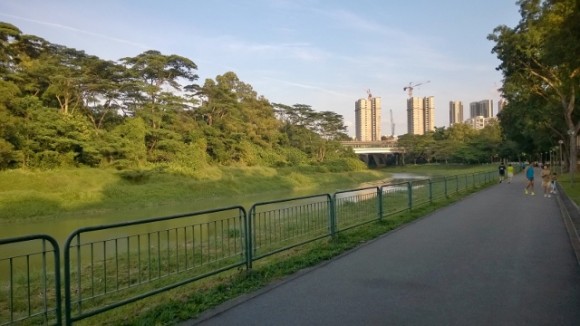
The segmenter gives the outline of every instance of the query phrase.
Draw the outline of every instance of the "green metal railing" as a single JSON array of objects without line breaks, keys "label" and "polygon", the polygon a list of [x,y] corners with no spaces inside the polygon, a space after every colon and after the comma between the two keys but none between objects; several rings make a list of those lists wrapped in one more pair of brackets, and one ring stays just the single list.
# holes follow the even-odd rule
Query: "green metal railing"
[{"label": "green metal railing", "polygon": [[247,263],[247,267],[251,269],[253,260],[260,259],[276,253],[326,237],[330,235],[332,214],[331,215],[332,197],[327,194],[300,197],[259,203],[253,205],[249,211],[248,225]]},{"label": "green metal railing", "polygon": [[[29,324],[62,324],[60,269],[60,254],[57,241],[46,235],[31,235],[22,237],[0,239],[0,245],[14,254],[9,257],[0,257],[0,275],[2,275],[2,285],[0,289],[0,325],[10,325],[25,322]],[[20,248],[25,242],[32,243],[34,250],[18,253]]]},{"label": "green metal railing", "polygon": [[[475,188],[497,180],[497,171],[478,173],[419,180],[339,191],[333,194],[322,194],[257,203],[247,212],[242,206],[237,206],[115,224],[81,228],[70,234],[65,243],[63,253],[64,300],[61,301],[59,248],[57,242],[50,237],[43,235],[1,240],[0,246],[26,241],[42,240],[42,250],[0,259],[0,266],[8,264],[9,286],[1,288],[7,295],[0,293],[0,325],[9,325],[24,321],[31,324],[70,324],[147,297],[239,267],[252,268],[253,262],[280,252],[337,234],[359,226],[390,217],[462,191]],[[29,261],[36,256],[42,256],[42,271],[37,275],[31,272]],[[46,256],[53,252],[54,272],[48,273]],[[142,231],[144,224],[149,231]]]},{"label": "green metal railing", "polygon": [[[64,252],[65,271],[64,280],[66,324],[68,324],[147,297],[245,264],[244,253],[246,214],[245,209],[240,206],[231,207],[109,225],[81,228],[72,233],[66,241]],[[131,226],[148,225],[153,230],[145,233],[134,233]]]}]

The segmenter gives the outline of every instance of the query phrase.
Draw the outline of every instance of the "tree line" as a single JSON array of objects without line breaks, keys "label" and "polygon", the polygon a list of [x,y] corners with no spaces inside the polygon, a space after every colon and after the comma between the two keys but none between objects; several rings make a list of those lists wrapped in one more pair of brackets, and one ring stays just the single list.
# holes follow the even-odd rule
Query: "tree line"
[{"label": "tree line", "polygon": [[364,167],[352,151],[341,146],[338,141],[348,139],[342,115],[329,111],[319,112],[304,104],[287,105],[270,102],[237,77],[235,73],[228,72],[198,84],[197,66],[192,60],[175,54],[167,55],[151,50],[115,61],[108,61],[82,51],[49,42],[39,37],[24,34],[13,24],[0,22],[0,137],[0,169],[19,168],[48,168],[68,166],[114,167],[121,169],[152,165],[169,167],[179,170],[198,170],[208,165],[271,166],[325,165],[343,169],[358,169]]},{"label": "tree line", "polygon": [[405,149],[405,163],[413,163],[413,164],[430,162],[435,163],[442,163],[479,164],[495,162],[502,160],[516,161],[521,159],[518,155],[517,143],[503,139],[499,124],[493,120],[482,129],[477,130],[465,123],[457,123],[448,128],[442,127],[435,127],[435,132],[429,132],[423,135],[416,135],[408,134],[398,137],[398,145]]}]

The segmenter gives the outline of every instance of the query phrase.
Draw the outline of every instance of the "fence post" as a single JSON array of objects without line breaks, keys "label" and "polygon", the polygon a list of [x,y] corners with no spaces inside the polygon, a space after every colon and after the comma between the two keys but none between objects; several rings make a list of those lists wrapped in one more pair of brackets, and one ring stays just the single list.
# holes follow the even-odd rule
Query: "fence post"
[{"label": "fence post", "polygon": [[432,203],[433,196],[432,191],[432,180],[430,179],[428,179],[429,185],[429,202]]},{"label": "fence post", "polygon": [[410,182],[407,182],[408,194],[408,206],[409,210],[412,210],[413,193],[412,186],[412,181],[408,181]]},{"label": "fence post", "polygon": [[329,196],[330,203],[329,220],[330,234],[332,238],[335,238],[337,230],[336,229],[336,194],[331,195],[327,195]]},{"label": "fence post", "polygon": [[382,186],[378,186],[380,187],[377,187],[378,205],[378,220],[381,221],[383,216],[383,198],[382,193],[383,195]]},{"label": "fence post", "polygon": [[459,176],[457,175],[455,176],[456,182],[456,193],[460,192],[459,191]]},{"label": "fence post", "polygon": [[447,177],[445,176],[443,177],[444,181],[444,192],[446,199],[448,196],[448,192]]},{"label": "fence post", "polygon": [[253,218],[251,217],[255,215],[255,206],[256,205],[252,206],[247,217],[246,224],[246,231],[245,229],[246,235],[246,266],[248,270],[252,269],[253,253],[252,229],[252,224]]}]

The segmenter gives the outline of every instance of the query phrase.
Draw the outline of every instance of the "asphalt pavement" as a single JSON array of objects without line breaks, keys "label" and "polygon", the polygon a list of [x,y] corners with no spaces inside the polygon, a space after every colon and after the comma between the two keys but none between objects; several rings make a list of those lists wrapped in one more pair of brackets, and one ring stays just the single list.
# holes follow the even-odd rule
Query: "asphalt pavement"
[{"label": "asphalt pavement", "polygon": [[485,189],[462,200],[359,247],[328,262],[296,274],[256,292],[228,302],[182,325],[475,325],[580,325],[580,269],[564,224],[556,198],[543,198],[540,182],[536,182],[536,196],[524,195],[525,178],[523,174],[517,174],[512,183],[504,182]]}]

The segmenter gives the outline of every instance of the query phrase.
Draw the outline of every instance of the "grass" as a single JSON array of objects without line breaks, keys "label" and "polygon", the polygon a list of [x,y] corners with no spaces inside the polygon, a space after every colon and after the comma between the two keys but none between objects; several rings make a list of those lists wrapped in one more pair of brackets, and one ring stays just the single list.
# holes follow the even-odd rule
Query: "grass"
[{"label": "grass", "polygon": [[52,218],[65,215],[83,216],[101,212],[105,214],[122,210],[126,211],[193,201],[203,202],[207,198],[217,199],[230,197],[242,194],[256,194],[277,191],[281,189],[304,190],[332,185],[348,185],[388,177],[385,171],[368,171],[318,174],[289,169],[277,170],[269,168],[257,167],[253,168],[210,168],[207,180],[153,171],[149,171],[147,178],[128,177],[114,170],[91,169],[87,168],[45,171],[10,170],[0,172],[0,219],[6,221],[33,218],[37,219]]},{"label": "grass", "polygon": [[580,202],[580,171],[572,175],[570,174],[563,174],[558,177],[558,182],[565,192],[568,197],[578,205]]},{"label": "grass", "polygon": [[4,222],[26,219],[47,219],[68,216],[80,217],[111,214],[123,211],[145,210],[149,208],[174,205],[181,203],[202,203],[209,198],[214,200],[247,194],[255,195],[289,190],[333,192],[340,189],[356,187],[362,183],[388,179],[391,173],[406,172],[427,175],[444,175],[457,174],[459,170],[470,173],[490,167],[482,166],[450,166],[440,165],[418,166],[409,166],[377,170],[336,173],[317,173],[307,169],[293,168],[275,169],[262,167],[228,168],[208,168],[205,178],[183,176],[156,171],[146,171],[147,177],[136,171],[137,178],[129,173],[110,170],[83,168],[45,171],[11,170],[0,172],[0,219]]}]

